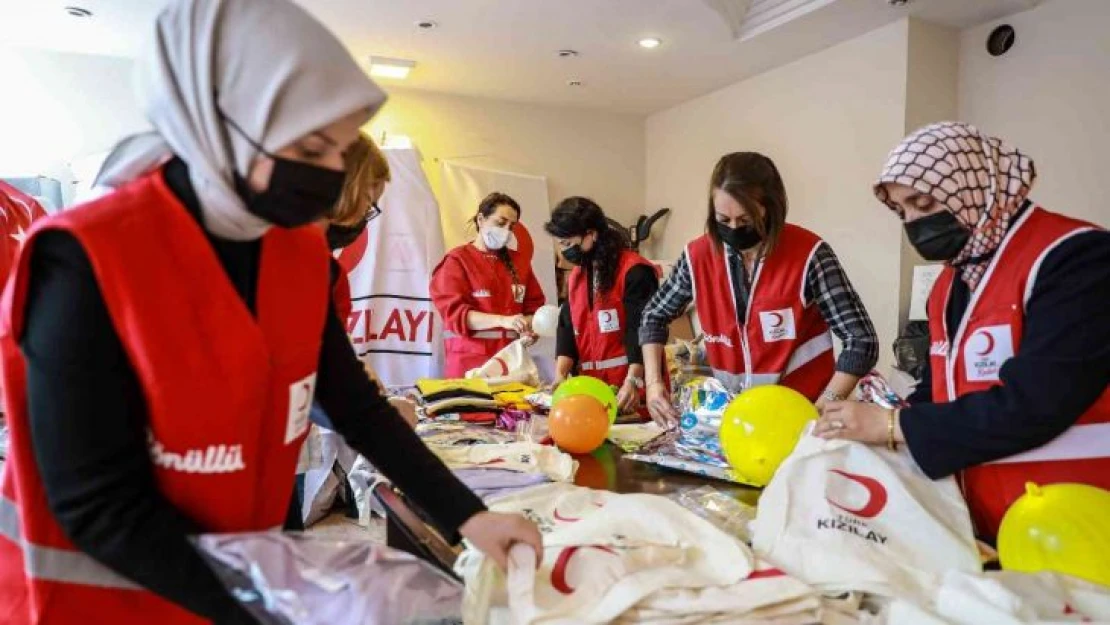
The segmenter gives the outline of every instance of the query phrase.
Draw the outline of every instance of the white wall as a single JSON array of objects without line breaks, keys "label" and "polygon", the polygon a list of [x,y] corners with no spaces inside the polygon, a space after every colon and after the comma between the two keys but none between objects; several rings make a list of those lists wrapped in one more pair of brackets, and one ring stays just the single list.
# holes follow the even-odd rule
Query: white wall
[{"label": "white wall", "polygon": [[[1000,21],[964,31],[961,36],[959,94],[960,117],[989,133],[1006,139],[1029,154],[1037,164],[1038,180],[1031,196],[1051,209],[1110,227],[1110,168],[1105,157],[1110,138],[1110,3],[1105,0],[1045,0],[1035,8]],[[1009,23],[1016,29],[1016,43],[1003,57],[991,57],[984,48],[987,34],[999,23]]]},{"label": "white wall", "polygon": [[121,137],[145,129],[146,123],[136,104],[131,87],[131,61],[124,59],[0,46],[0,60],[5,88],[0,100],[0,177],[44,174],[60,179],[68,175],[65,164],[75,158],[107,150]]},{"label": "white wall", "polygon": [[718,157],[732,151],[760,151],[773,159],[783,175],[790,203],[789,220],[821,234],[838,254],[874,320],[883,345],[881,363],[890,364],[889,343],[897,332],[901,225],[872,195],[871,186],[887,153],[904,134],[908,22],[903,20],[813,55],[647,118],[646,203],[650,206],[670,206],[676,211],[667,223],[656,257],[675,258],[687,241],[702,233],[706,212],[708,179]]},{"label": "white wall", "polygon": [[409,136],[425,158],[424,165],[435,190],[439,192],[439,159],[547,177],[551,202],[555,203],[570,195],[585,195],[597,201],[609,215],[626,224],[643,212],[644,164],[644,117],[565,108],[556,108],[389,88],[391,99],[369,126],[374,137],[380,141],[382,132]]}]

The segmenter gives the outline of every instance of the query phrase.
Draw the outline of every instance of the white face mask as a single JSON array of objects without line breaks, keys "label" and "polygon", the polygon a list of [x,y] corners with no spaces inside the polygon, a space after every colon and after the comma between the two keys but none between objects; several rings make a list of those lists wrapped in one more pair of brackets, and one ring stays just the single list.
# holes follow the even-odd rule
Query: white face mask
[{"label": "white face mask", "polygon": [[493,226],[487,226],[481,229],[482,240],[487,249],[494,251],[503,249],[509,242],[512,237],[512,231],[508,228]]}]

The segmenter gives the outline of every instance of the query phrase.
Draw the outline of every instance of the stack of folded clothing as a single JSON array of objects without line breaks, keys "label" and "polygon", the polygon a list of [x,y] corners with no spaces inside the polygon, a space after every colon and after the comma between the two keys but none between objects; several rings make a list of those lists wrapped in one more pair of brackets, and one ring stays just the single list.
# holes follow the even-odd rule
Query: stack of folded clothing
[{"label": "stack of folded clothing", "polygon": [[437,418],[449,415],[458,415],[463,421],[491,423],[495,420],[499,407],[487,382],[479,379],[466,380],[462,379],[440,380],[423,379],[417,381],[416,387],[425,405],[426,414],[430,418]]},{"label": "stack of folded clothing", "polygon": [[535,387],[520,383],[512,382],[513,383],[500,384],[491,386],[491,392],[500,407],[507,410],[514,410],[531,411],[532,405],[525,399],[539,390]]}]

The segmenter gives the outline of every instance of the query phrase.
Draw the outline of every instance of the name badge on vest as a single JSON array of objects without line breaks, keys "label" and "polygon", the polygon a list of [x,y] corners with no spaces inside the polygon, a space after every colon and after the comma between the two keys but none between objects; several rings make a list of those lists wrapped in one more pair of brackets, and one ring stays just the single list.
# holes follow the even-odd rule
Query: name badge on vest
[{"label": "name badge on vest", "polygon": [[774,311],[759,312],[763,335],[764,342],[775,342],[796,339],[795,324],[793,310],[788,308]]},{"label": "name badge on vest", "polygon": [[976,330],[966,342],[964,349],[964,364],[968,381],[975,382],[998,381],[1001,365],[1014,355],[1011,325],[998,325],[985,327]]},{"label": "name badge on vest", "polygon": [[309,427],[309,416],[313,400],[316,377],[315,372],[305,378],[290,385],[289,390],[289,402],[286,433],[284,443],[288,445],[303,435]]},{"label": "name badge on vest", "polygon": [[519,304],[524,302],[526,290],[526,286],[519,284],[513,284],[512,287],[513,298],[514,302]]},{"label": "name badge on vest", "polygon": [[491,298],[491,292],[486,289],[480,289],[472,293],[472,297],[477,299],[482,298]]},{"label": "name badge on vest", "polygon": [[601,333],[610,333],[620,331],[620,321],[618,313],[616,309],[601,310],[597,313],[598,319],[599,329]]}]

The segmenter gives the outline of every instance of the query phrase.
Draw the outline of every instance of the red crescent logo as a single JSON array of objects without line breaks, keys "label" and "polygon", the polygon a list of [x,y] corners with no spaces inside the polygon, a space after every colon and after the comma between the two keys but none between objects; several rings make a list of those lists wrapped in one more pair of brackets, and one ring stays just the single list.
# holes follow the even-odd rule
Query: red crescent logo
[{"label": "red crescent logo", "polygon": [[604,323],[611,323],[613,316],[611,311],[607,310],[602,312],[603,320]]},{"label": "red crescent logo", "polygon": [[986,348],[983,350],[975,353],[981,356],[985,356],[993,352],[995,345],[995,337],[989,332],[985,330],[981,330],[974,335],[977,336],[981,336],[985,337],[987,344]]},{"label": "red crescent logo", "polygon": [[301,405],[298,409],[298,411],[304,411],[308,409],[309,403],[311,399],[312,393],[312,388],[310,383],[306,382],[301,385],[304,395],[304,400]]},{"label": "red crescent logo", "polygon": [[499,357],[493,357],[495,362],[500,365],[501,371],[500,375],[509,375],[509,369],[507,364],[505,360]]},{"label": "red crescent logo", "polygon": [[362,261],[368,247],[368,230],[364,230],[351,244],[341,250],[337,260],[341,267],[348,273],[352,272]]},{"label": "red crescent logo", "polygon": [[571,518],[562,516],[556,508],[552,515],[555,520],[562,522],[566,522],[570,523],[577,522],[581,520],[580,518]]},{"label": "red crescent logo", "polygon": [[827,501],[833,506],[860,518],[873,518],[882,512],[888,502],[888,494],[884,486],[877,480],[873,478],[849,473],[841,470],[831,469],[830,472],[839,475],[859,484],[867,490],[869,495],[867,503],[860,508],[854,509],[846,507],[826,497]]},{"label": "red crescent logo", "polygon": [[779,328],[783,326],[784,320],[784,316],[780,313],[776,312],[772,312],[768,314],[775,320],[771,327],[774,328]]},{"label": "red crescent logo", "polygon": [[574,589],[569,586],[566,580],[566,571],[573,556],[582,548],[593,549],[615,555],[617,555],[615,551],[607,547],[599,546],[588,546],[580,547],[576,546],[564,548],[557,558],[552,570],[551,577],[551,584],[554,589],[563,594],[568,595],[573,593]]}]

